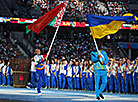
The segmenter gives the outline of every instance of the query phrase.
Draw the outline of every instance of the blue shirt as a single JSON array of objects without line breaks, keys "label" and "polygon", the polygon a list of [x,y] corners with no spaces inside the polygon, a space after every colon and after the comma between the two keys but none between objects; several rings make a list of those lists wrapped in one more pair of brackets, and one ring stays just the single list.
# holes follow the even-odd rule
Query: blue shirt
[{"label": "blue shirt", "polygon": [[92,51],[91,54],[91,58],[93,62],[93,70],[106,70],[106,63],[107,65],[109,61],[108,58],[107,53],[103,50],[101,50],[101,54],[105,57],[104,58],[101,56],[103,62],[104,62],[103,66],[100,62],[100,58],[98,58],[99,53],[96,51]]}]

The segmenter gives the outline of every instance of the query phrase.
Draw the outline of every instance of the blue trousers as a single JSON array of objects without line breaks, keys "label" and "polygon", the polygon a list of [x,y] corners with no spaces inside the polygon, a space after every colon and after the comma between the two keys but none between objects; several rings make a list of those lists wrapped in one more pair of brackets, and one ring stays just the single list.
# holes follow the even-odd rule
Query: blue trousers
[{"label": "blue trousers", "polygon": [[66,82],[65,75],[63,74],[61,74],[59,78],[59,84],[60,88],[63,88],[64,90]]},{"label": "blue trousers", "polygon": [[45,81],[46,79],[45,84],[46,86],[50,87],[50,76],[46,76],[45,74]]},{"label": "blue trousers", "polygon": [[[107,82],[107,71],[105,70],[95,70],[95,74],[94,72],[95,78],[95,85],[96,97],[99,97],[100,93],[101,95],[104,90],[106,86]],[[99,88],[100,78],[102,81],[102,82]]]},{"label": "blue trousers", "polygon": [[73,89],[73,84],[72,77],[69,77],[68,75],[67,79],[68,85],[68,89]]},{"label": "blue trousers", "polygon": [[2,72],[0,72],[0,86],[2,83]]},{"label": "blue trousers", "polygon": [[86,87],[87,88],[85,89],[90,90],[90,79],[88,78],[86,78],[86,84],[87,82]]},{"label": "blue trousers", "polygon": [[13,84],[13,77],[14,76],[10,75],[10,82],[12,86]]},{"label": "blue trousers", "polygon": [[82,76],[81,81],[81,85],[82,89],[86,89],[86,76]]},{"label": "blue trousers", "polygon": [[51,87],[56,87],[56,82],[54,73],[52,73],[51,76]]},{"label": "blue trousers", "polygon": [[7,85],[11,85],[11,80],[10,75],[7,75]]},{"label": "blue trousers", "polygon": [[31,72],[31,78],[32,88],[36,88],[37,86],[37,73],[35,72]]},{"label": "blue trousers", "polygon": [[59,87],[59,78],[57,72],[56,74],[56,83],[58,89]]},{"label": "blue trousers", "polygon": [[91,91],[94,91],[93,81],[93,77],[91,78],[89,78],[89,87]]},{"label": "blue trousers", "polygon": [[6,85],[6,77],[3,73],[2,76],[2,84]]},{"label": "blue trousers", "polygon": [[129,90],[128,83],[130,86],[130,91],[133,92],[132,77],[132,74],[126,74],[125,78],[126,86],[126,93],[128,93],[128,88]]},{"label": "blue trousers", "polygon": [[110,77],[107,77],[107,84],[105,90],[108,91],[109,91],[109,87],[110,81]]},{"label": "blue trousers", "polygon": [[79,77],[75,77],[74,80],[74,87],[75,89],[79,89],[80,87]]},{"label": "blue trousers", "polygon": [[138,72],[135,72],[134,75],[134,88],[135,92],[138,92]]},{"label": "blue trousers", "polygon": [[121,86],[122,88],[122,92],[125,92],[124,88],[125,89],[124,85],[124,81],[123,78],[122,73],[118,73],[117,76],[117,82],[118,88],[118,92],[121,92]]},{"label": "blue trousers", "polygon": [[113,85],[115,85],[115,92],[117,92],[117,80],[114,75],[111,75],[110,78],[110,91],[113,91]]},{"label": "blue trousers", "polygon": [[40,92],[41,87],[45,84],[45,78],[44,69],[42,70],[36,70],[37,74],[37,89],[38,93],[41,93],[41,90]]}]

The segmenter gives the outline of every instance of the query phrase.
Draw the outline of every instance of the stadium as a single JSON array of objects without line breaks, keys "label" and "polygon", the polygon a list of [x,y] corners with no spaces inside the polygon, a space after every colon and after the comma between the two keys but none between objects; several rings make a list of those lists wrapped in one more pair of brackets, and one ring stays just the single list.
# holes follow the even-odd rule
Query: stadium
[{"label": "stadium", "polygon": [[36,102],[40,101],[45,102],[49,101],[54,102],[66,102],[94,101],[101,100],[107,102],[115,101],[126,102],[138,102],[138,0],[1,0],[0,5],[0,102]]}]

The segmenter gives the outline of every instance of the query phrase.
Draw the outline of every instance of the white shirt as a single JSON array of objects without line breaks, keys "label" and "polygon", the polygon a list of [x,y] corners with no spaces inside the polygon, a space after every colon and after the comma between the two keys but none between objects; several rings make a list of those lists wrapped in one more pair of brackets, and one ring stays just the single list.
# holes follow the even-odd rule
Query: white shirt
[{"label": "white shirt", "polygon": [[0,72],[2,72],[2,67],[5,65],[2,63],[0,63]]},{"label": "white shirt", "polygon": [[6,67],[7,67],[5,64],[2,70],[2,74],[6,74],[6,73],[5,70],[6,72]]},{"label": "white shirt", "polygon": [[35,63],[33,60],[31,63],[31,72],[36,72]]},{"label": "white shirt", "polygon": [[69,65],[67,67],[67,76],[71,77],[72,75],[72,67],[73,66]]},{"label": "white shirt", "polygon": [[45,74],[48,76],[50,76],[50,71],[49,73],[50,69],[50,66],[49,65],[45,65]]},{"label": "white shirt", "polygon": [[43,57],[43,55],[35,55],[34,57],[35,65],[37,65],[38,61],[40,61]]}]

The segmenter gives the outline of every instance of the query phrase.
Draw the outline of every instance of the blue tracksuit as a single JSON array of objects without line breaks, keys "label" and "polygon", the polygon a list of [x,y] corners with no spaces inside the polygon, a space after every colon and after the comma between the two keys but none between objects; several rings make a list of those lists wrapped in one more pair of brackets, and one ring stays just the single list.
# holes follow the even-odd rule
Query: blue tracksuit
[{"label": "blue tracksuit", "polygon": [[46,86],[50,87],[50,75],[51,65],[49,64],[47,64],[45,70],[45,86]]},{"label": "blue tracksuit", "polygon": [[56,68],[56,85],[58,89],[59,87],[59,75],[58,77],[59,73],[60,65],[57,65]]},{"label": "blue tracksuit", "polygon": [[136,94],[138,91],[138,64],[135,68],[134,73],[134,88]]},{"label": "blue tracksuit", "polygon": [[54,74],[56,70],[56,64],[52,64],[51,67],[51,87],[56,87],[56,79]]},{"label": "blue tracksuit", "polygon": [[121,86],[122,88],[122,92],[126,91],[124,89],[124,83],[123,76],[122,76],[124,72],[123,68],[124,70],[124,65],[122,65],[118,67],[117,74],[117,80],[118,88],[118,92],[121,92]]},{"label": "blue tracksuit", "polygon": [[74,78],[73,76],[74,82],[74,87],[75,89],[79,89],[80,87],[80,80],[79,82],[81,68],[79,67],[81,66],[74,66],[73,69],[73,74]]},{"label": "blue tracksuit", "polygon": [[60,65],[59,72],[60,77],[59,78],[59,84],[60,88],[64,89],[66,84],[66,78],[65,80],[66,73],[67,65]]},{"label": "blue tracksuit", "polygon": [[0,86],[2,83],[2,67],[5,65],[2,63],[0,63]]},{"label": "blue tracksuit", "polygon": [[72,78],[73,72],[73,65],[68,65],[67,68],[67,74],[66,75],[67,77],[68,89],[73,89],[73,82]]},{"label": "blue tracksuit", "polygon": [[127,64],[125,69],[126,71],[125,81],[126,83],[126,90],[125,90],[127,94],[128,92],[128,88],[129,90],[128,83],[130,85],[130,89],[131,93],[133,92],[133,88],[132,79],[132,72],[131,72],[133,65],[128,66],[128,64]]},{"label": "blue tracksuit", "polygon": [[10,66],[8,66],[7,69],[6,73],[7,79],[7,85],[12,85],[12,79],[11,70],[12,70]]},{"label": "blue tracksuit", "polygon": [[114,90],[113,86],[115,85],[115,92],[117,92],[117,79],[115,78],[116,72],[116,70],[117,64],[113,64],[115,65],[110,66],[110,86],[109,84],[110,88],[110,91],[113,91]]},{"label": "blue tracksuit", "polygon": [[2,83],[2,72],[0,72],[0,86]]},{"label": "blue tracksuit", "polygon": [[84,66],[84,71],[83,69],[82,74],[81,83],[82,89],[86,89],[86,74],[87,68],[88,67]]},{"label": "blue tracksuit", "polygon": [[[96,51],[92,51],[91,54],[91,58],[93,62],[93,70],[96,72],[94,73],[95,79],[95,85],[96,97],[99,97],[100,93],[101,95],[106,86],[107,82],[107,77],[106,64],[109,62],[108,57],[105,51],[102,50],[101,53],[104,57],[104,58],[99,59],[98,57],[99,53]],[[102,82],[100,88],[99,87],[100,80],[101,78]],[[103,66],[100,62],[101,59],[102,59],[102,61],[104,62]]]}]

